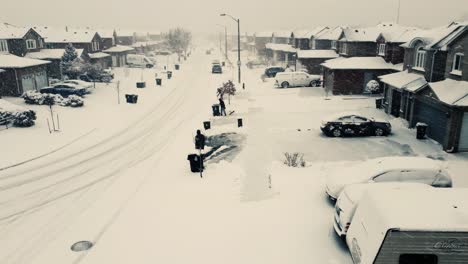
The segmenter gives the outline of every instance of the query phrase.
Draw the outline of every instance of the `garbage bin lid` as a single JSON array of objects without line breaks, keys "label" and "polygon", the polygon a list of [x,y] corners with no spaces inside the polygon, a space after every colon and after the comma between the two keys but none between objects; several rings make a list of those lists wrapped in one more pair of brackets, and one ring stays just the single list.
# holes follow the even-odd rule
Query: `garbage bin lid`
[{"label": "garbage bin lid", "polygon": [[429,126],[427,124],[422,122],[419,122],[415,125],[418,126]]}]

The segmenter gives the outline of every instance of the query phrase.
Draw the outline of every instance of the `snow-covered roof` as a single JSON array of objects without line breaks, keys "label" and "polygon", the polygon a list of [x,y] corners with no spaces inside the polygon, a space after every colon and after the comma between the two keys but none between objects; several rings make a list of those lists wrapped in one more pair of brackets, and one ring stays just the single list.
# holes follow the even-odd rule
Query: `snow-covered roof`
[{"label": "snow-covered roof", "polygon": [[119,37],[134,37],[135,31],[133,30],[119,29],[114,30],[116,31],[116,35]]},{"label": "snow-covered roof", "polygon": [[380,35],[384,37],[386,42],[393,43],[404,43],[411,40],[413,37],[419,33],[421,29],[414,27],[403,26],[398,24],[390,23],[382,23],[378,25],[377,26],[377,30],[380,31]]},{"label": "snow-covered roof", "polygon": [[422,231],[426,230],[437,231],[468,231],[468,189],[464,188],[431,188],[427,189],[399,189],[377,190],[369,190],[362,200],[371,205],[371,215],[376,218],[375,226],[380,233],[385,234],[386,230],[397,228],[401,231]]},{"label": "snow-covered roof", "polygon": [[380,30],[376,27],[370,27],[368,28],[344,28],[343,31],[343,35],[344,33],[342,40],[350,42],[375,42],[380,33]]},{"label": "snow-covered roof", "polygon": [[296,52],[297,50],[290,45],[288,44],[269,43],[268,43],[266,45],[267,50],[268,49],[269,49],[277,51],[292,52]]},{"label": "snow-covered roof", "polygon": [[114,46],[110,48],[103,51],[104,52],[116,53],[121,52],[130,51],[134,50],[134,48],[127,46],[119,45],[115,45],[117,46]]},{"label": "snow-covered roof", "polygon": [[56,28],[36,26],[32,28],[37,31],[44,39],[46,43],[88,43],[92,41],[96,34],[98,34],[96,30],[84,28],[85,29],[76,29],[64,27],[65,28]]},{"label": "snow-covered roof", "polygon": [[23,38],[30,29],[31,28],[24,27],[20,27],[16,26],[6,23],[0,23],[0,39],[16,39]]},{"label": "snow-covered roof", "polygon": [[[34,59],[61,59],[65,51],[65,49],[41,49],[40,51],[36,52],[30,52],[26,54],[26,57]],[[83,53],[83,49],[75,49],[79,58],[82,54]]]},{"label": "snow-covered roof", "polygon": [[291,33],[293,32],[289,31],[276,31],[274,32],[273,33],[273,37],[280,38],[289,38],[291,37]]},{"label": "snow-covered roof", "polygon": [[340,37],[343,32],[343,27],[338,26],[338,27],[333,28],[325,31],[321,34],[316,37],[316,39],[323,40],[335,40],[335,41],[339,40]]},{"label": "snow-covered roof", "polygon": [[389,63],[385,62],[385,60],[381,57],[357,57],[345,58],[342,57],[334,59],[328,60],[321,64],[323,66],[330,69],[386,69],[401,70],[401,64],[396,65]]},{"label": "snow-covered roof", "polygon": [[264,31],[262,32],[257,32],[255,33],[255,37],[260,38],[271,38],[273,34],[273,32],[269,31]]},{"label": "snow-covered roof", "polygon": [[297,39],[309,39],[314,36],[318,36],[320,34],[324,32],[329,28],[324,26],[323,26],[319,26],[311,30],[298,30],[294,32],[294,37]]},{"label": "snow-covered roof", "polygon": [[440,49],[444,51],[446,51],[449,45],[465,32],[468,30],[468,22],[464,22],[460,23],[456,23],[460,26],[447,36],[438,42],[432,44],[431,48]]},{"label": "snow-covered roof", "polygon": [[424,77],[418,74],[412,73],[408,73],[408,71],[402,71],[404,72],[399,72],[381,76],[379,77],[381,81],[390,85],[397,88],[409,90],[409,91],[414,92],[426,86],[427,82]]},{"label": "snow-covered roof", "polygon": [[439,82],[429,83],[430,86],[436,95],[439,100],[450,105],[461,106],[468,106],[468,81],[458,81],[450,79],[447,79]]},{"label": "snow-covered roof", "polygon": [[97,52],[95,53],[90,53],[88,54],[91,59],[98,59],[107,57],[111,56],[109,54],[101,52]]},{"label": "snow-covered roof", "polygon": [[338,58],[339,56],[336,52],[335,50],[298,50],[297,53],[298,58],[305,58],[303,59],[310,58]]},{"label": "snow-covered roof", "polygon": [[40,65],[47,64],[51,63],[49,61],[33,59],[29,58],[20,57],[10,54],[0,54],[0,68],[6,69],[9,68],[23,68],[35,66]]},{"label": "snow-covered roof", "polygon": [[95,29],[98,33],[101,38],[113,38],[114,36],[114,30],[110,29],[106,29],[98,28],[100,29]]},{"label": "snow-covered roof", "polygon": [[434,28],[426,30],[421,30],[416,33],[410,40],[400,46],[407,48],[411,48],[415,46],[414,45],[420,41],[425,45],[425,48],[430,48],[434,45],[442,41],[451,35],[455,31],[461,27],[466,26],[468,23],[464,22],[459,23],[452,23],[448,25]]}]

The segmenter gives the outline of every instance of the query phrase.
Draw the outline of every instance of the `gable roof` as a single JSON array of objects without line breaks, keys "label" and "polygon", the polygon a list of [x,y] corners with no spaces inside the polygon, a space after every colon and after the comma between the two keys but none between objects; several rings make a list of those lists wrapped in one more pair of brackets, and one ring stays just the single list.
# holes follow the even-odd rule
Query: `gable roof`
[{"label": "gable roof", "polygon": [[428,84],[424,77],[418,74],[412,73],[407,72],[409,71],[399,72],[385,75],[378,77],[381,81],[387,84],[400,89],[404,89],[409,91],[414,92],[424,87]]},{"label": "gable roof", "polygon": [[6,23],[0,23],[0,39],[19,39],[24,37],[30,29],[31,28],[24,27],[20,27],[16,26]]},{"label": "gable roof", "polygon": [[459,23],[459,27],[457,28],[444,38],[437,42],[433,44],[432,44],[430,48],[445,50],[447,50],[448,46],[454,42],[456,40],[464,33],[468,30],[468,20],[467,22]]},{"label": "gable roof", "polygon": [[293,32],[296,39],[309,39],[312,37],[317,36],[320,34],[322,34],[328,30],[330,28],[323,26],[318,26],[311,30],[300,30]]},{"label": "gable roof", "polygon": [[6,69],[9,68],[23,68],[35,66],[40,65],[47,64],[51,63],[49,61],[33,59],[21,57],[15,55],[9,54],[0,54],[0,68]]},{"label": "gable roof", "polygon": [[419,28],[413,27],[403,26],[398,24],[388,23],[382,23],[378,25],[377,24],[377,28],[380,32],[379,36],[382,36],[385,40],[386,42],[393,43],[404,43],[410,40],[416,35],[417,35],[420,30]]},{"label": "gable roof", "polygon": [[380,31],[376,28],[378,27],[371,27],[367,28],[347,28],[343,29],[343,36],[341,40],[347,41],[350,42],[375,42],[380,33]]},{"label": "gable roof", "polygon": [[426,49],[437,48],[436,46],[432,47],[433,45],[437,44],[443,40],[448,38],[451,34],[462,26],[466,26],[466,22],[461,23],[455,22],[448,25],[420,31],[408,41],[400,46],[402,47],[409,48],[413,48],[417,42],[422,42]]},{"label": "gable roof", "polygon": [[344,27],[339,26],[332,29],[329,29],[320,34],[316,37],[316,39],[323,40],[339,40],[343,32]]},{"label": "gable roof", "polygon": [[447,104],[457,106],[468,106],[468,81],[458,81],[450,79],[447,79],[442,81],[431,83],[429,83],[430,86],[439,100]]},{"label": "gable roof", "polygon": [[100,35],[95,31],[97,30],[89,29],[57,28],[53,28],[45,26],[36,26],[32,28],[34,29],[43,37],[46,43],[90,43],[96,35]]}]

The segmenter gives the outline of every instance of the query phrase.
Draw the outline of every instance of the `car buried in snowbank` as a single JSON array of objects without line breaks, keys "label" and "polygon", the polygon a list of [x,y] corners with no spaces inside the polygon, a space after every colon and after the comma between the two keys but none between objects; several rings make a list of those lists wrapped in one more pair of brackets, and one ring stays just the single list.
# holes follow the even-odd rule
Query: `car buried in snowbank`
[{"label": "car buried in snowbank", "polygon": [[428,184],[434,187],[447,188],[452,187],[452,180],[450,175],[445,169],[440,161],[435,160],[423,157],[383,157],[360,162],[353,165],[335,169],[327,178],[326,189],[326,193],[332,201],[336,201],[344,188],[349,185],[360,183],[400,182],[412,182]]},{"label": "car buried in snowbank", "polygon": [[384,121],[377,121],[373,118],[368,118],[363,116],[352,114],[345,114],[343,115],[335,116],[322,121],[321,130],[326,136],[334,137],[357,136],[386,136],[391,134],[391,123]]}]

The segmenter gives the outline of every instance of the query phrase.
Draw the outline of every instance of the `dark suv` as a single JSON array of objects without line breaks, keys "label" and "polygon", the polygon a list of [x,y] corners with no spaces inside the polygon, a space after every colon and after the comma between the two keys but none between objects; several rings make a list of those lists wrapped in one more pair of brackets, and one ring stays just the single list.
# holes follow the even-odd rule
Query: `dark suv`
[{"label": "dark suv", "polygon": [[265,75],[270,78],[275,77],[277,73],[282,72],[286,71],[285,70],[284,68],[280,67],[270,67],[265,70]]},{"label": "dark suv", "polygon": [[221,65],[217,64],[214,64],[212,67],[212,73],[222,73],[222,69]]}]

